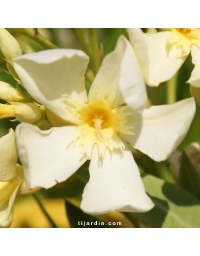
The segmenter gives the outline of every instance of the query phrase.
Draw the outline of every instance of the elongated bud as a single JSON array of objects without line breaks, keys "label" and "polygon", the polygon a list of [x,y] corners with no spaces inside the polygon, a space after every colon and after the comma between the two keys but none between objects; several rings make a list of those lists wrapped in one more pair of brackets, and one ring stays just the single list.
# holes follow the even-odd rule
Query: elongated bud
[{"label": "elongated bud", "polygon": [[0,99],[1,99],[8,102],[26,102],[30,100],[23,94],[18,91],[10,85],[8,83],[1,81],[0,82]]},{"label": "elongated bud", "polygon": [[15,106],[13,105],[0,104],[0,119],[12,117],[16,116],[14,114],[14,112]]},{"label": "elongated bud", "polygon": [[27,123],[31,123],[33,124],[38,122],[42,120],[44,116],[44,110],[43,110],[35,104],[33,103],[22,103],[18,105],[17,104],[14,110],[14,112],[15,116],[18,121]]},{"label": "elongated bud", "polygon": [[22,52],[19,43],[17,41],[6,29],[0,28],[0,49],[7,60],[11,62],[12,64],[12,59],[21,55],[22,55]]}]

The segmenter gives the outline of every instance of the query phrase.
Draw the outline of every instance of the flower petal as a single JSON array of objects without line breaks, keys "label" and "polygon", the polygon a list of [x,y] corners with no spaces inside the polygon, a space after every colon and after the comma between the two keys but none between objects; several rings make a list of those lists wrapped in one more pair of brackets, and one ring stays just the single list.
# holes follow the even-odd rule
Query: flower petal
[{"label": "flower petal", "polygon": [[84,82],[84,74],[86,70],[88,62],[88,56],[83,52],[78,50],[58,49],[48,50],[30,54],[23,55],[13,60],[14,67],[25,88],[29,92],[32,97],[45,106],[50,110],[56,114],[59,115],[60,104],[62,104],[62,100],[61,96],[65,94],[69,95],[78,99],[82,101],[86,101],[87,99]]},{"label": "flower petal", "polygon": [[13,209],[14,203],[18,189],[21,183],[21,181],[17,181],[11,180],[10,181],[2,182],[0,182],[0,227],[8,227],[11,225],[13,217]]},{"label": "flower petal", "polygon": [[15,134],[13,130],[11,129],[10,129],[8,134],[0,138],[0,181],[6,181],[15,178],[16,174],[16,173],[17,153],[15,141]]},{"label": "flower petal", "polygon": [[[130,105],[136,110],[143,109],[146,104],[147,99],[146,90],[141,71],[137,59],[133,50],[129,42],[124,36],[120,36],[117,42],[117,45],[114,51],[109,54],[105,57],[101,67],[91,87],[89,94],[89,101],[101,97],[106,101],[110,101],[113,107],[121,105],[125,102]],[[101,94],[101,96],[98,95]]]},{"label": "flower petal", "polygon": [[172,78],[183,63],[188,55],[181,56],[180,58],[181,49],[175,46],[176,45],[172,46],[168,44],[168,40],[171,33],[168,31],[151,34],[145,33],[138,29],[127,29],[130,41],[136,53],[138,59],[142,68],[146,83],[150,86],[158,86],[162,82],[166,81]]},{"label": "flower petal", "polygon": [[74,133],[77,128],[76,126],[54,127],[49,130],[45,131],[41,131],[38,127],[33,125],[23,123],[18,125],[16,131],[17,144],[18,148],[18,153],[24,169],[25,178],[28,188],[40,187],[49,188],[53,186],[58,182],[64,181],[74,173],[87,159],[84,154],[83,147],[74,145],[73,142],[73,137]]},{"label": "flower petal", "polygon": [[134,148],[138,149],[156,161],[166,160],[174,150],[180,143],[184,138],[189,128],[195,113],[196,106],[193,98],[189,98],[178,102],[171,105],[153,106],[148,109],[144,110],[143,114],[135,119],[133,126],[134,126],[135,135],[126,135],[120,134],[120,137],[129,142]]},{"label": "flower petal", "polygon": [[24,171],[22,166],[18,164],[17,163],[16,169],[17,167],[17,176],[19,180],[20,178],[21,182],[21,183],[17,193],[17,198],[20,198],[18,197],[29,195],[34,193],[40,190],[41,189],[40,187],[36,187],[33,189],[28,189],[28,188],[24,179]]},{"label": "flower petal", "polygon": [[131,153],[126,146],[123,154],[116,151],[111,154],[110,151],[106,150],[104,157],[100,159],[97,145],[95,145],[93,150],[92,157],[89,169],[90,173],[90,179],[85,188],[83,194],[83,198],[81,204],[81,209],[85,212],[93,215],[96,214],[101,214],[112,211],[139,212],[145,212],[150,210],[154,205],[150,199],[145,192],[145,189],[140,176],[139,170],[135,162]]},{"label": "flower petal", "polygon": [[197,46],[193,45],[191,48],[191,50],[192,62],[195,66],[191,74],[191,76],[187,82],[188,83],[195,87],[200,87],[200,50]]}]

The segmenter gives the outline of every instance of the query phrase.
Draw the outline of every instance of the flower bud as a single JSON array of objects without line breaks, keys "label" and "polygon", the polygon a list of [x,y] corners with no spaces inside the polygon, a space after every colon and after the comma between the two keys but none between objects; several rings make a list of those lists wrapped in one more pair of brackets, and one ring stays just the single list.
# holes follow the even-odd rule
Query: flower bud
[{"label": "flower bud", "polygon": [[8,83],[1,81],[0,82],[0,99],[1,99],[8,102],[26,102],[30,100],[23,94],[18,91],[10,85]]},{"label": "flower bud", "polygon": [[170,157],[168,161],[169,161],[169,165],[171,173],[174,179],[178,182],[179,178],[179,173],[180,169],[181,159],[182,153],[180,152],[176,152],[178,151],[174,152],[172,156]]},{"label": "flower bud", "polygon": [[15,116],[14,113],[15,106],[13,105],[0,104],[0,119],[5,118],[13,117]]},{"label": "flower bud", "polygon": [[186,152],[191,162],[194,166],[197,172],[200,174],[200,141],[196,142],[194,142],[189,145],[186,149]]},{"label": "flower bud", "polygon": [[[196,142],[194,142],[189,145],[185,150],[185,152],[193,165],[198,173],[200,174],[200,141]],[[170,169],[174,178],[178,181],[179,177],[179,174],[181,162],[182,153],[180,152],[175,152],[169,159]]]},{"label": "flower bud", "polygon": [[15,116],[18,121],[27,123],[31,123],[33,124],[38,122],[42,120],[44,116],[44,110],[43,110],[35,104],[33,103],[21,103],[23,104],[19,104],[15,106],[14,112]]},{"label": "flower bud", "polygon": [[21,55],[22,55],[22,52],[19,43],[17,41],[6,29],[0,28],[0,49],[3,54],[8,61],[12,62],[12,59]]}]

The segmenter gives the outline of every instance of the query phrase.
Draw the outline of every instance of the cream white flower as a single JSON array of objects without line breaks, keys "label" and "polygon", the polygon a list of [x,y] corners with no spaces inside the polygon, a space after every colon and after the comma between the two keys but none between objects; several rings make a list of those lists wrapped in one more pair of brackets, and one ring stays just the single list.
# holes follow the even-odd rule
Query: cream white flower
[{"label": "cream white flower", "polygon": [[33,192],[28,189],[24,181],[23,169],[21,165],[17,164],[17,151],[15,143],[15,136],[14,132],[11,128],[8,134],[0,138],[0,227],[8,227],[11,225],[13,217],[13,210],[14,204],[16,197],[19,197],[23,195],[29,194]]},{"label": "cream white flower", "polygon": [[156,161],[161,161],[168,157],[186,135],[195,112],[195,104],[193,98],[187,99],[169,106],[157,106],[145,109],[147,98],[145,86],[140,68],[131,45],[125,38],[121,36],[114,51],[106,56],[88,94],[85,89],[84,82],[84,76],[88,63],[88,56],[81,51],[77,50],[58,49],[29,54],[13,59],[14,67],[24,86],[31,96],[45,106],[48,116],[54,127],[46,131],[42,131],[34,125],[21,123],[17,128],[16,132],[19,155],[25,171],[25,176],[28,187],[42,186],[48,189],[58,182],[62,182],[72,175],[86,160],[91,159],[89,168],[90,178],[84,190],[81,205],[82,210],[91,214],[101,214],[110,211],[144,212],[150,210],[154,205],[145,192],[138,168],[129,149],[129,145],[147,154]]},{"label": "cream white flower", "polygon": [[158,86],[162,82],[166,81],[173,77],[178,70],[184,62],[191,51],[192,61],[195,66],[193,70],[190,79],[186,82],[195,87],[200,87],[200,29],[196,28],[177,28],[175,29],[169,29],[169,31],[164,31],[151,34],[149,33],[144,33],[139,29],[127,29],[128,34],[132,45],[136,52],[137,56],[142,68],[146,83],[150,86]]}]

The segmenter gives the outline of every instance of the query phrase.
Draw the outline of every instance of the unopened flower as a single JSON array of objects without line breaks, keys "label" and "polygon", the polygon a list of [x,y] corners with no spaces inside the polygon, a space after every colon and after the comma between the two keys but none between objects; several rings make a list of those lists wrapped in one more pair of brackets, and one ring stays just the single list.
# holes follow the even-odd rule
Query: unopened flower
[{"label": "unopened flower", "polygon": [[0,82],[0,99],[8,102],[25,102],[29,101],[28,97],[20,92],[16,89],[14,88],[9,84],[5,82],[1,81]]},{"label": "unopened flower", "polygon": [[25,122],[35,124],[40,122],[44,117],[45,116],[44,111],[41,107],[36,104],[32,102],[31,101],[30,103],[31,99],[21,92],[14,88],[6,82],[0,81],[0,99],[1,99],[8,102],[10,104],[0,104],[0,119],[5,118],[10,118],[14,117],[15,118],[19,121],[21,122]]},{"label": "unopened flower", "polygon": [[137,56],[142,68],[146,83],[151,86],[158,86],[162,82],[166,81],[173,77],[178,70],[184,62],[191,51],[192,61],[195,66],[192,73],[190,79],[186,82],[195,87],[200,87],[200,28],[175,28],[164,31],[151,34],[149,33],[144,33],[139,29],[127,29],[128,34],[132,45],[136,52]]},{"label": "unopened flower", "polygon": [[20,122],[22,122],[36,124],[42,120],[45,115],[44,112],[44,110],[42,109],[34,103],[21,103],[15,102],[13,103],[8,105],[6,104],[0,104],[0,119],[5,118],[9,118],[13,117]]},{"label": "unopened flower", "polygon": [[14,204],[16,197],[20,197],[20,196],[29,194],[35,192],[28,189],[24,181],[23,169],[21,165],[17,164],[17,152],[15,142],[15,137],[14,132],[11,128],[8,134],[0,138],[0,227],[7,227],[11,225],[13,217],[13,210]]},{"label": "unopened flower", "polygon": [[22,123],[17,128],[16,132],[19,155],[25,171],[25,176],[28,187],[32,188],[38,186],[49,188],[71,176],[86,160],[91,159],[89,170],[90,174],[90,179],[84,190],[81,205],[82,210],[91,214],[98,214],[110,211],[144,212],[150,210],[154,205],[145,192],[138,168],[129,149],[129,145],[141,151],[157,161],[165,160],[173,151],[186,135],[195,112],[195,104],[193,98],[187,99],[172,105],[155,106],[145,109],[147,98],[145,86],[140,68],[132,48],[126,38],[121,36],[114,51],[106,56],[88,94],[85,89],[84,82],[84,76],[88,63],[88,57],[81,51],[55,49],[21,56],[14,60],[14,67],[29,94],[39,102],[45,106],[47,115],[54,126],[59,126],[43,132],[36,126]]},{"label": "unopened flower", "polygon": [[18,42],[17,41],[6,29],[0,28],[0,49],[4,56],[5,56],[6,60],[12,63],[12,59],[21,55],[22,55],[22,51]]}]

